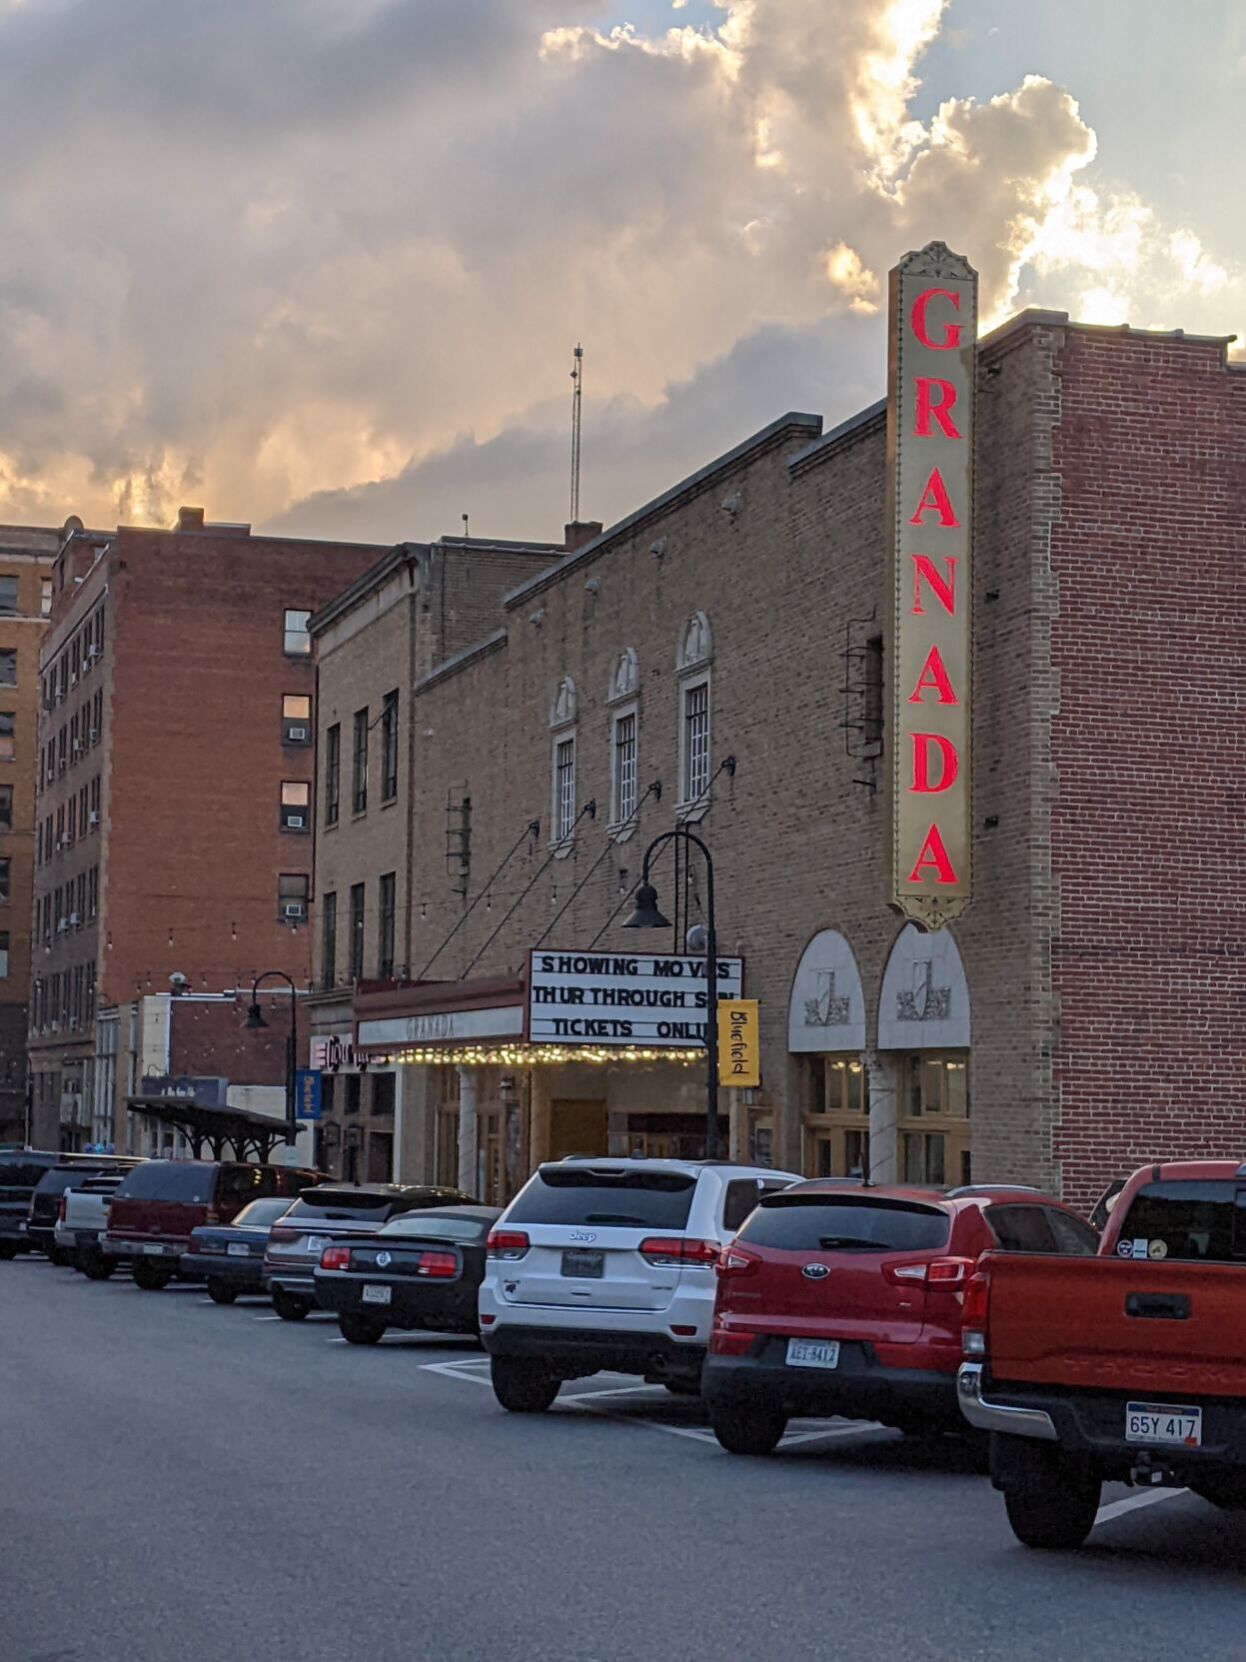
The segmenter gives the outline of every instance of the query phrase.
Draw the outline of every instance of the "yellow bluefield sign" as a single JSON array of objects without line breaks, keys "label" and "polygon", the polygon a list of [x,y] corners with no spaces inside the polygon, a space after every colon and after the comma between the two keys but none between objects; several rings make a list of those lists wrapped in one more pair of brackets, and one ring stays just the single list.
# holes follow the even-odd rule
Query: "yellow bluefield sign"
[{"label": "yellow bluefield sign", "polygon": [[720,1085],[744,1089],[758,1087],[760,1083],[760,1036],[759,1001],[748,999],[720,999],[718,1005],[718,1076]]}]

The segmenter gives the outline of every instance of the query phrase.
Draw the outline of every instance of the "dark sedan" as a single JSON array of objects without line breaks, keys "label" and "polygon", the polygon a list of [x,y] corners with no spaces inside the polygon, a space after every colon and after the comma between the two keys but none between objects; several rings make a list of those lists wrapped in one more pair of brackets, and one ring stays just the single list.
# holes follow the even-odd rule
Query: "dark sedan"
[{"label": "dark sedan", "polygon": [[266,1290],[262,1275],[265,1251],[271,1227],[288,1211],[294,1197],[287,1195],[256,1199],[245,1206],[229,1225],[201,1225],[191,1231],[188,1250],[179,1261],[183,1278],[206,1281],[207,1290],[214,1303],[229,1305],[241,1294],[264,1294]]},{"label": "dark sedan", "polygon": [[317,1303],[337,1315],[342,1336],[352,1344],[376,1344],[389,1327],[477,1334],[477,1294],[485,1270],[487,1234],[501,1214],[499,1210],[470,1204],[405,1214],[360,1241],[340,1241],[325,1247],[314,1278]]}]

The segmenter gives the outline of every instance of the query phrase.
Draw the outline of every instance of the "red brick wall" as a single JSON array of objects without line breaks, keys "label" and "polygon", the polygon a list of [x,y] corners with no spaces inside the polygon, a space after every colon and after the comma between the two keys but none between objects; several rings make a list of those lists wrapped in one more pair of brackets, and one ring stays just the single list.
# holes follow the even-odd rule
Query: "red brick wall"
[{"label": "red brick wall", "polygon": [[289,996],[271,1000],[261,988],[261,1005],[268,1027],[254,1032],[244,1029],[248,999],[209,1003],[191,999],[173,999],[170,1008],[170,1074],[176,1076],[228,1078],[232,1084],[279,1085],[285,1081],[285,1048],[289,1027]]},{"label": "red brick wall", "polygon": [[1054,467],[1063,480],[1063,508],[1051,544],[1060,601],[1051,643],[1059,693],[1051,743],[1058,784],[1052,819],[1052,861],[1060,898],[1053,971],[1060,1023],[1054,1063],[1062,1117],[1055,1141],[1068,1198],[1086,1201],[1105,1175],[1157,1157],[1204,1154],[1246,1158],[1246,962],[1242,874],[1246,835],[1241,694],[1246,653],[1246,373],[1227,370],[1216,344],[1070,329],[1058,358],[1064,409],[1054,437]]}]

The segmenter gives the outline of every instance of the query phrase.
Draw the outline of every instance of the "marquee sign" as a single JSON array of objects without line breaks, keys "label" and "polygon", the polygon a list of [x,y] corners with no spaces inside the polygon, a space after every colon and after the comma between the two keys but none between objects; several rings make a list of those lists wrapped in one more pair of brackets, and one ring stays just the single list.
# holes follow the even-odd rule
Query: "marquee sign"
[{"label": "marquee sign", "polygon": [[[528,1037],[531,1042],[576,1046],[639,1046],[674,1049],[705,1046],[708,1002],[707,959],[695,956],[537,950],[531,953],[528,982]],[[719,998],[740,998],[744,965],[739,957],[717,958]]]},{"label": "marquee sign", "polygon": [[937,241],[905,257],[890,275],[888,411],[888,535],[890,575],[887,653],[891,699],[887,739],[891,761],[888,903],[926,929],[937,929],[966,909],[971,897],[971,706],[974,351],[977,321],[977,276],[966,260]]}]

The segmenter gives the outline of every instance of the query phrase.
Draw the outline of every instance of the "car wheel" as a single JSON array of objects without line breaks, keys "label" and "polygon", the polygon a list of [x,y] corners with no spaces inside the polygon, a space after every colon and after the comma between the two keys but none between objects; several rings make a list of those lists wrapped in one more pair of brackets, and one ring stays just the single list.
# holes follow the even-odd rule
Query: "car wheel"
[{"label": "car wheel", "polygon": [[117,1262],[96,1250],[87,1249],[80,1253],[78,1267],[87,1278],[93,1281],[100,1281],[108,1279],[115,1273]]},{"label": "car wheel", "polygon": [[1194,1494],[1222,1510],[1238,1512],[1246,1510],[1246,1484],[1238,1480],[1209,1478],[1188,1485]]},{"label": "car wheel", "polygon": [[312,1307],[309,1301],[276,1288],[272,1293],[272,1301],[275,1312],[283,1321],[296,1322],[304,1320],[308,1315]]},{"label": "car wheel", "polygon": [[172,1279],[172,1271],[162,1266],[140,1259],[133,1264],[132,1274],[135,1284],[143,1290],[155,1291],[164,1289]]},{"label": "car wheel", "polygon": [[340,1313],[339,1318],[339,1327],[341,1335],[348,1343],[356,1345],[373,1345],[379,1342],[386,1330],[386,1324],[357,1313]]},{"label": "car wheel", "polygon": [[0,1243],[0,1261],[12,1261],[17,1255],[17,1247],[13,1243]]},{"label": "car wheel", "polygon": [[547,1411],[554,1402],[560,1387],[560,1380],[548,1372],[541,1363],[518,1358],[494,1356],[491,1360],[491,1380],[497,1401],[508,1411],[518,1413],[538,1413]]},{"label": "car wheel", "polygon": [[238,1296],[236,1288],[216,1277],[208,1277],[206,1284],[207,1291],[211,1300],[215,1303],[223,1306],[232,1305]]},{"label": "car wheel", "polygon": [[1099,1479],[1079,1473],[1055,1472],[1048,1477],[1004,1490],[1008,1520],[1017,1539],[1030,1548],[1053,1550],[1071,1550],[1081,1546],[1093,1527],[1100,1503],[1101,1483]]},{"label": "car wheel", "polygon": [[661,1382],[666,1390],[674,1396],[688,1398],[695,1398],[700,1396],[700,1385],[694,1380],[668,1379]]},{"label": "car wheel", "polygon": [[764,1456],[773,1453],[786,1430],[788,1414],[779,1407],[760,1405],[747,1407],[722,1405],[711,1408],[711,1422],[716,1437],[722,1447],[733,1454],[751,1456]]},{"label": "car wheel", "polygon": [[67,1250],[61,1247],[54,1246],[48,1250],[49,1261],[56,1267],[71,1267],[71,1256]]}]

